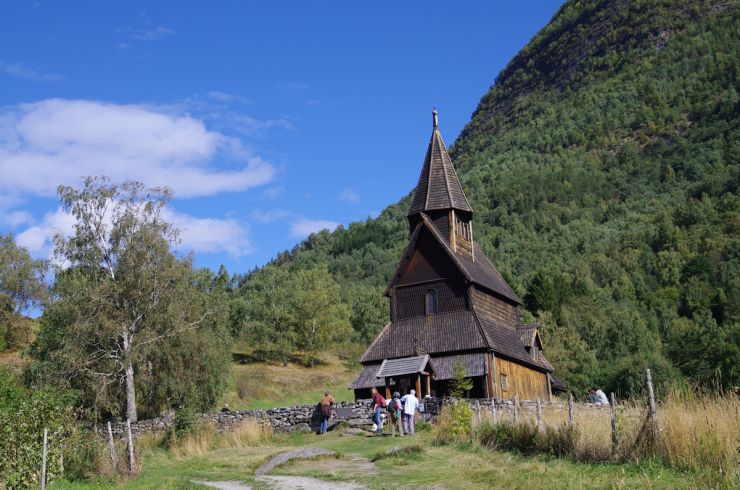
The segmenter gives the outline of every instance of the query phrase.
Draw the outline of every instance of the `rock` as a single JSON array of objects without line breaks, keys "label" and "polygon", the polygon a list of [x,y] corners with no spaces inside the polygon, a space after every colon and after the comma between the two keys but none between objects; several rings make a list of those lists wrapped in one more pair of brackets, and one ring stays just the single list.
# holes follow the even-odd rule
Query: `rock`
[{"label": "rock", "polygon": [[289,460],[301,458],[313,458],[319,456],[329,456],[337,454],[333,451],[322,448],[306,448],[282,453],[272,458],[257,469],[255,473],[256,476],[260,476],[264,475],[276,467],[287,462]]},{"label": "rock", "polygon": [[343,434],[346,435],[365,435],[369,433],[368,431],[362,429],[356,428],[346,428]]}]

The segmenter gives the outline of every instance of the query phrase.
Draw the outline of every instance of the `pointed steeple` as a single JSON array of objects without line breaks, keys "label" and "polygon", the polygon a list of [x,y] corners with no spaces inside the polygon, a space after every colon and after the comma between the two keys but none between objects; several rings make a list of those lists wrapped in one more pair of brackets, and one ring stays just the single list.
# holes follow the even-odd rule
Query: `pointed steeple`
[{"label": "pointed steeple", "polygon": [[430,211],[455,210],[472,213],[472,209],[463,191],[452,162],[446,149],[439,131],[437,113],[436,108],[433,112],[433,130],[424,162],[408,215],[410,217],[422,213],[429,213]]}]

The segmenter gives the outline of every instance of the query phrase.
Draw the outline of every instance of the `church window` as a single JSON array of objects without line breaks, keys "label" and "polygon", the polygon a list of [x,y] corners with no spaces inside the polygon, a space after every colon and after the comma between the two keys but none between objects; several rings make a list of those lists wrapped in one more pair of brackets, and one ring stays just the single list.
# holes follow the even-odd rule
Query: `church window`
[{"label": "church window", "polygon": [[501,389],[505,391],[509,390],[508,389],[508,379],[506,374],[501,374]]},{"label": "church window", "polygon": [[438,302],[437,293],[436,289],[429,289],[426,293],[426,311],[427,315],[434,315],[438,313]]}]

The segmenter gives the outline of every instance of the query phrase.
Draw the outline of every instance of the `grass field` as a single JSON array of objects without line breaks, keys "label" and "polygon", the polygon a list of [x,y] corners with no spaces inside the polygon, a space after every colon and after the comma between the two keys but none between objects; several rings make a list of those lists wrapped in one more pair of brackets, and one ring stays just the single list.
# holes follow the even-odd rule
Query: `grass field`
[{"label": "grass field", "polygon": [[294,406],[305,404],[314,404],[319,402],[325,391],[330,391],[337,401],[348,401],[353,399],[353,392],[347,388],[359,369],[350,368],[347,361],[333,355],[326,355],[322,363],[310,368],[294,361],[285,366],[276,362],[255,362],[253,357],[246,347],[237,345],[234,357],[242,361],[233,364],[226,391],[220,401],[220,406],[227,403],[232,410],[257,409]]},{"label": "grass field", "polygon": [[[474,444],[458,445],[434,445],[430,432],[423,432],[414,437],[398,438],[343,435],[338,431],[322,436],[308,434],[275,436],[268,441],[251,447],[214,449],[193,457],[175,457],[172,453],[158,448],[146,450],[141,475],[137,479],[118,483],[117,488],[142,489],[175,488],[202,488],[192,480],[221,481],[242,481],[256,488],[265,488],[254,476],[255,469],[273,455],[288,450],[304,447],[321,447],[337,451],[340,457],[298,461],[275,469],[271,474],[307,476],[331,482],[356,482],[371,488],[386,488],[390,486],[409,485],[424,488],[451,488],[470,489],[499,487],[510,488],[700,488],[709,486],[694,474],[672,471],[656,463],[646,462],[639,465],[623,464],[583,464],[561,459],[542,457],[525,457],[510,453],[490,451]],[[114,482],[102,480],[86,484],[57,482],[50,486],[55,489],[85,489],[108,488]],[[410,454],[394,456],[394,448],[414,447]]]}]

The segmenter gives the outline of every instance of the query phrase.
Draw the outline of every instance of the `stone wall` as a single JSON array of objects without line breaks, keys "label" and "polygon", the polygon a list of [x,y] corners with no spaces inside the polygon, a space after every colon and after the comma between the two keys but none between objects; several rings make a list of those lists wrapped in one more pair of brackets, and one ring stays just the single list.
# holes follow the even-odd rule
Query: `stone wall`
[{"label": "stone wall", "polygon": [[[317,431],[320,423],[320,411],[318,405],[303,405],[294,407],[285,407],[262,410],[248,410],[200,414],[200,423],[213,425],[220,431],[227,430],[248,420],[257,420],[270,425],[274,432]],[[372,425],[370,405],[370,400],[358,400],[354,402],[342,402],[332,407],[332,416],[330,420],[330,429],[341,423],[345,423],[352,427],[367,427]],[[132,434],[136,436],[149,433],[157,433],[167,429],[174,423],[174,414],[169,414],[159,418],[140,421],[132,424]],[[454,401],[448,398],[443,400],[437,399],[423,399],[424,410],[421,415],[427,422],[438,414],[442,405]],[[466,400],[474,410],[491,411],[492,399]],[[514,413],[514,402],[507,400],[498,400],[495,407],[499,414]],[[541,407],[567,411],[567,402],[561,401],[543,402]],[[522,412],[536,412],[536,401],[525,400],[518,403]],[[598,410],[609,409],[609,405],[600,405],[588,403],[576,403],[577,409]],[[113,424],[114,437],[123,437],[125,430],[125,423]],[[106,429],[101,428],[101,433]]]},{"label": "stone wall", "polygon": [[[270,425],[274,432],[309,431],[317,431],[320,423],[320,411],[318,405],[304,405],[293,407],[284,407],[261,410],[251,410],[222,412],[201,414],[199,417],[202,424],[212,424],[220,431],[227,430],[248,420],[257,420]],[[330,420],[330,429],[341,423],[346,423],[351,426],[360,426],[373,425],[370,416],[370,400],[359,400],[355,402],[342,402],[332,407],[332,416]],[[174,414],[169,414],[162,417],[140,421],[131,424],[133,436],[151,433],[159,433],[171,427],[174,421]],[[112,424],[112,429],[115,437],[122,437],[125,433],[125,423]]]}]

